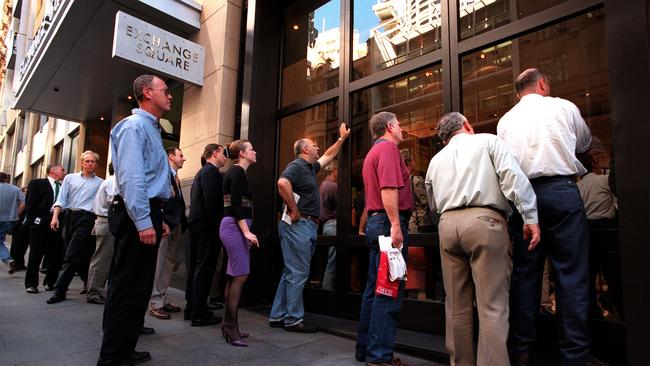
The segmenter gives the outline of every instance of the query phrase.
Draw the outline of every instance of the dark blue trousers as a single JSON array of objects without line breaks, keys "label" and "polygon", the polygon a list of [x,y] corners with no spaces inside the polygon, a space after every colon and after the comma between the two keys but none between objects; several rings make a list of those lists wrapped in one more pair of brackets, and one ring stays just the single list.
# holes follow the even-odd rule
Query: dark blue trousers
[{"label": "dark blue trousers", "polygon": [[540,244],[531,253],[527,249],[528,243],[523,240],[521,217],[516,214],[512,216],[510,225],[513,242],[513,269],[510,299],[510,327],[509,344],[512,353],[528,353],[534,345],[536,335],[534,321],[539,313],[541,288],[545,257],[549,258],[557,276],[556,290],[558,331],[560,354],[564,365],[582,365],[589,359],[591,341],[586,325],[589,304],[588,287],[588,227],[583,204],[575,181],[568,177],[545,177],[531,180],[537,198],[541,236]]}]

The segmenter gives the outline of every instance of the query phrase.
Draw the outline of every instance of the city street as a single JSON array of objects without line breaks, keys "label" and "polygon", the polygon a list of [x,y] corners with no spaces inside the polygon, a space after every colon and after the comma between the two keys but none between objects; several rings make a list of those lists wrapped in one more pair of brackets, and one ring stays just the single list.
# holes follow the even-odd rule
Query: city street
[{"label": "city street", "polygon": [[[250,332],[249,348],[236,348],[224,342],[218,326],[202,327],[191,327],[188,322],[182,320],[182,313],[174,314],[171,320],[158,320],[146,315],[145,325],[156,329],[155,335],[141,336],[137,350],[151,352],[152,360],[144,365],[326,365],[363,365],[354,359],[354,341],[321,332],[313,334],[298,334],[268,327],[266,318],[261,315],[244,310],[239,313],[241,330]],[[39,294],[26,294],[24,287],[24,271],[9,275],[3,266],[0,271],[0,366],[73,365],[88,366],[96,364],[101,340],[101,321],[103,306],[85,303],[85,295],[79,295],[81,282],[76,276],[68,293],[68,300],[54,305],[47,305],[45,301],[52,295],[41,288]],[[427,361],[403,355],[395,355],[410,365],[437,365]],[[170,288],[172,303],[183,305],[183,292]]]}]

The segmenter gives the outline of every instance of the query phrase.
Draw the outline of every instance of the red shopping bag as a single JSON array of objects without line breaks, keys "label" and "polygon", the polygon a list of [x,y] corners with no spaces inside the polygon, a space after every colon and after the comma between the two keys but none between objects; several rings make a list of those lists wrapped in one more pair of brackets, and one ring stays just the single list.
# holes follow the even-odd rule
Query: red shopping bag
[{"label": "red shopping bag", "polygon": [[380,251],[380,261],[378,269],[377,276],[375,294],[380,295],[388,296],[393,298],[397,298],[400,284],[400,280],[390,281],[389,276],[389,268],[388,251]]}]

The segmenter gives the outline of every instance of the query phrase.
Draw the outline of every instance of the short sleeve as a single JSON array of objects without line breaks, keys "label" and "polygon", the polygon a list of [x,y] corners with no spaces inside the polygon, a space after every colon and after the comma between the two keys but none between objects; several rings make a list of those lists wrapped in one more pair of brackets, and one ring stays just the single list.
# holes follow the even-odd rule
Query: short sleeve
[{"label": "short sleeve", "polygon": [[289,182],[293,185],[291,186],[295,186],[299,180],[301,175],[300,172],[299,165],[293,162],[287,166],[283,172],[280,177],[289,180]]}]

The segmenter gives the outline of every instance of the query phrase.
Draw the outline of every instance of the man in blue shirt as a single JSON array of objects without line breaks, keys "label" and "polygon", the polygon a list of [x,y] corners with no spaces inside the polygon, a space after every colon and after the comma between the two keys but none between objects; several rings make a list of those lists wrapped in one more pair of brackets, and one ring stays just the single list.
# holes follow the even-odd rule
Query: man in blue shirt
[{"label": "man in blue shirt", "polygon": [[15,261],[11,258],[10,253],[4,243],[6,234],[20,215],[24,209],[24,196],[20,189],[8,183],[10,178],[8,174],[0,172],[0,260],[8,266],[9,273],[13,274],[15,270]]},{"label": "man in blue shirt", "polygon": [[54,295],[46,301],[49,305],[65,300],[68,288],[76,272],[78,272],[85,285],[90,261],[95,249],[94,241],[91,232],[94,225],[95,215],[92,211],[92,205],[99,186],[103,180],[95,175],[99,155],[91,151],[85,151],[80,157],[82,170],[80,173],[68,174],[64,179],[57,199],[54,204],[53,214],[49,227],[56,232],[59,228],[59,216],[63,208],[66,210],[65,222],[62,226],[62,233],[65,245],[65,253],[61,270],[54,286]]},{"label": "man in blue shirt", "polygon": [[162,206],[171,197],[170,170],[160,133],[158,120],[171,109],[171,94],[162,78],[150,75],[141,75],[134,81],[133,91],[140,108],[132,109],[132,115],[122,120],[112,129],[110,145],[115,176],[115,195],[108,213],[109,229],[116,239],[104,314],[103,338],[98,365],[130,365],[151,359],[149,352],[136,352],[135,348],[142,327],[153,285],[158,248],[161,238],[169,233],[169,228],[163,222]]}]

